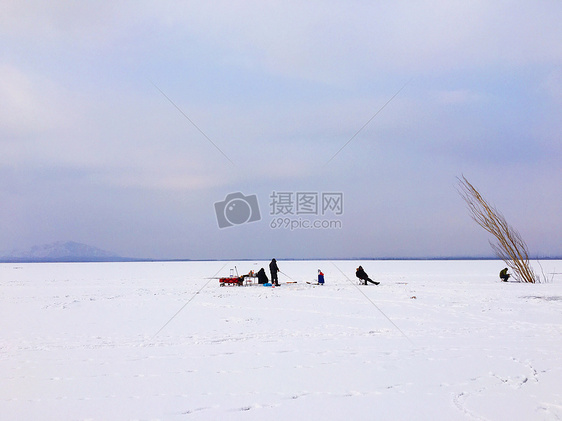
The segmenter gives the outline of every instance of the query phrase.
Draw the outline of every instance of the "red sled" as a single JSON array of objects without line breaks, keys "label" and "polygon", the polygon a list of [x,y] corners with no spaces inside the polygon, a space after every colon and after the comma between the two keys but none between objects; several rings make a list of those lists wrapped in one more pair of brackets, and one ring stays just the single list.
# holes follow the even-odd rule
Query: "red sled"
[{"label": "red sled", "polygon": [[244,281],[243,277],[229,277],[225,278],[220,278],[219,280],[220,286],[227,286],[225,285],[232,286],[243,286]]}]

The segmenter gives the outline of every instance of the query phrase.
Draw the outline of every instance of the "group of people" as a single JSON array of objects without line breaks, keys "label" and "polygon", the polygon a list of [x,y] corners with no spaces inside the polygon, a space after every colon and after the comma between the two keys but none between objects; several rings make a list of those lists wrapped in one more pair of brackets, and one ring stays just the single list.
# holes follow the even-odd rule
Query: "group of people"
[{"label": "group of people", "polygon": [[[269,265],[270,272],[271,278],[271,284],[275,286],[279,286],[278,275],[280,271],[275,258],[273,258]],[[356,277],[367,286],[369,282],[375,285],[380,285],[380,282],[371,280],[368,275],[360,265],[356,270]],[[257,272],[258,282],[260,284],[265,284],[270,282],[268,278],[263,267]],[[500,273],[500,277],[503,282],[507,282],[507,281],[511,275],[507,273],[509,268],[504,268]],[[318,285],[324,285],[324,273],[318,268]]]},{"label": "group of people", "polygon": [[[273,258],[269,265],[270,272],[271,278],[271,284],[275,286],[279,286],[278,276],[278,272],[281,272],[278,266],[275,258]],[[269,280],[265,272],[264,268],[262,268],[257,272],[258,282],[260,284],[268,284]]]},{"label": "group of people", "polygon": [[[271,277],[271,284],[274,286],[279,286],[278,274],[280,270],[274,257],[269,264],[270,273]],[[269,280],[265,272],[264,268],[262,268],[257,272],[258,282],[260,284],[268,284]],[[320,269],[318,271],[318,284],[323,286],[324,282],[324,275]]]},{"label": "group of people", "polygon": [[[271,284],[275,286],[279,286],[278,274],[280,270],[274,257],[269,264],[269,267],[271,279]],[[369,277],[362,267],[363,266],[359,266],[356,270],[356,277],[366,285],[370,283],[377,285],[380,283],[369,278]],[[258,284],[267,284],[270,282],[263,267],[257,272]],[[324,285],[325,280],[324,277],[324,273],[318,268],[318,285]]]}]

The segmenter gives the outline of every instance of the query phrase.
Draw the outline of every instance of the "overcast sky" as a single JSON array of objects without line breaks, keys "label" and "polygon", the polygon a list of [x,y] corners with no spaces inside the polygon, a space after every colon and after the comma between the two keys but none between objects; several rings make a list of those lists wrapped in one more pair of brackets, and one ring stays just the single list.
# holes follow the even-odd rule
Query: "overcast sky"
[{"label": "overcast sky", "polygon": [[[5,1],[0,1],[0,250],[22,249],[56,241],[78,241],[130,257],[199,259],[470,256],[491,255],[488,236],[470,217],[454,186],[463,173],[524,237],[532,254],[562,255],[562,2],[556,1],[256,1]],[[321,228],[303,228],[309,222]]]}]

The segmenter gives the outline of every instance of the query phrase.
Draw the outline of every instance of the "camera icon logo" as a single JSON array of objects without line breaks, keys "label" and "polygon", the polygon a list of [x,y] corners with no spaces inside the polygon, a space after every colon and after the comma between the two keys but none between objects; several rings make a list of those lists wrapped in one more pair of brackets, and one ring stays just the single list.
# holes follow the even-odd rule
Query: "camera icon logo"
[{"label": "camera icon logo", "polygon": [[224,228],[251,222],[259,221],[261,217],[257,197],[256,195],[244,196],[241,192],[229,193],[223,201],[214,203],[217,220],[219,228]]}]

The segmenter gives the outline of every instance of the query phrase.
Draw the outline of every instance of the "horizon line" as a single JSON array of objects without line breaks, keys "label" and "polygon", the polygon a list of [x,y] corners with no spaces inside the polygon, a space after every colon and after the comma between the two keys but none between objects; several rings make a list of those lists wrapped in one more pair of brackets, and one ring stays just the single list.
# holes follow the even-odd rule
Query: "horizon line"
[{"label": "horizon line", "polygon": [[[0,264],[21,263],[123,263],[146,262],[203,262],[226,261],[267,261],[271,259],[267,258],[201,258],[197,259],[189,258],[143,258],[113,257],[104,258],[67,256],[59,258],[4,258],[0,257]],[[275,259],[285,261],[359,261],[363,260],[372,261],[445,261],[490,260],[504,261],[498,257],[486,256],[443,256],[407,257],[386,257],[337,257],[325,258],[326,257],[308,258],[283,257]],[[529,260],[562,260],[562,256],[534,256]]]}]

